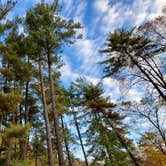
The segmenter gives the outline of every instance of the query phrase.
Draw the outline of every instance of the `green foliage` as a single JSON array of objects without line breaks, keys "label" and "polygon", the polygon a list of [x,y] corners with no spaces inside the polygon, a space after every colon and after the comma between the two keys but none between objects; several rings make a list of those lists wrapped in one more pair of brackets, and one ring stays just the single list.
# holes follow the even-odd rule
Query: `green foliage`
[{"label": "green foliage", "polygon": [[30,166],[31,165],[31,161],[29,160],[22,161],[18,160],[12,160],[11,162],[11,166]]},{"label": "green foliage", "polygon": [[121,144],[117,138],[114,132],[110,130],[106,127],[104,126],[104,122],[98,119],[94,119],[91,123],[90,127],[88,131],[88,137],[87,144],[92,146],[90,147],[89,151],[88,149],[89,155],[94,157],[94,159],[93,163],[102,162],[104,161],[106,166],[108,165],[113,166],[120,166],[127,165],[129,164],[129,160],[127,154],[122,148]]},{"label": "green foliage", "polygon": [[47,4],[37,4],[34,8],[28,11],[26,17],[25,22],[28,33],[29,31],[30,38],[38,44],[38,48],[40,48],[46,51],[50,51],[50,53],[52,53],[56,50],[53,50],[59,48],[62,46],[62,42],[65,42],[72,43],[71,36],[73,39],[75,35],[77,39],[75,28],[76,29],[81,27],[79,23],[74,23],[72,19],[68,21],[63,19],[57,14],[56,8],[54,4],[51,5]]},{"label": "green foliage", "polygon": [[30,128],[29,124],[27,124],[24,126],[23,126],[19,124],[13,124],[8,128],[6,129],[5,134],[6,139],[10,139],[9,140],[13,138],[17,138],[21,140],[22,140],[26,139],[29,134],[29,128]]},{"label": "green foliage", "polygon": [[0,115],[8,114],[9,113],[16,112],[18,107],[18,103],[22,101],[22,95],[20,94],[18,94],[13,91],[7,94],[3,93],[4,92],[0,92],[0,104],[1,102],[0,109]]},{"label": "green foliage", "polygon": [[24,43],[24,37],[23,35],[19,35],[17,31],[18,31],[18,25],[16,25],[16,29],[15,31],[15,27],[13,31],[9,33],[9,35],[6,39],[6,45],[1,45],[0,49],[3,55],[3,64],[9,64],[5,67],[1,69],[1,73],[5,76],[8,81],[16,80],[17,81],[26,81],[30,79],[32,75],[33,71],[33,68],[31,64],[22,59],[25,55],[25,47],[23,41]]},{"label": "green foliage", "polygon": [[34,153],[40,153],[41,156],[43,150],[45,150],[43,146],[43,145],[40,140],[36,137],[33,141],[32,143],[34,151]]},{"label": "green foliage", "polygon": [[8,68],[1,68],[0,70],[1,74],[5,76],[7,80],[11,81],[15,79],[15,75],[13,71],[12,71]]},{"label": "green foliage", "polygon": [[115,33],[110,33],[107,42],[106,46],[107,48],[99,52],[107,54],[106,55],[106,59],[101,63],[105,64],[105,68],[104,70],[106,74],[106,76],[113,76],[119,73],[123,70],[128,67],[132,68],[136,66],[135,62],[139,64],[140,58],[145,59],[151,58],[155,54],[159,52],[160,52],[160,48],[149,39],[139,35],[135,34],[132,33],[134,29],[130,31],[125,31],[124,29],[120,29],[113,32]]},{"label": "green foliage", "polygon": [[[104,162],[105,166],[111,165],[112,166],[119,166],[128,165],[129,163],[128,155],[127,154],[124,150],[118,138],[114,131],[114,129],[110,129],[110,127],[108,121],[110,121],[116,126],[116,130],[120,132],[123,136],[127,133],[125,125],[123,125],[122,121],[125,117],[120,116],[117,112],[113,111],[116,107],[116,105],[110,102],[108,98],[104,98],[103,95],[104,91],[101,83],[95,85],[91,83],[84,79],[78,79],[77,82],[72,85],[72,92],[73,90],[72,98],[73,106],[75,102],[74,100],[77,100],[76,105],[77,106],[81,107],[82,111],[83,109],[86,116],[85,116],[88,120],[86,121],[90,122],[88,125],[88,129],[86,130],[87,138],[86,142],[89,149],[88,154],[94,158],[92,165],[94,165],[98,163],[99,162]],[[88,112],[88,118],[86,114]],[[80,102],[78,105],[78,101]]]}]

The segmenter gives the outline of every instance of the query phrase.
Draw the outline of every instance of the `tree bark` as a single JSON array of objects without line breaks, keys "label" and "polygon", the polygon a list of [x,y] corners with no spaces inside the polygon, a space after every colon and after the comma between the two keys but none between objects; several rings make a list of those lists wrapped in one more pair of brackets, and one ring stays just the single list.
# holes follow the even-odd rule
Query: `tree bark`
[{"label": "tree bark", "polygon": [[[109,157],[110,163],[112,160],[112,155],[109,147],[107,143],[105,146],[107,153],[108,159]],[[102,121],[99,113],[94,113],[95,118],[97,122],[101,122]],[[105,140],[109,140],[108,135],[107,137],[107,133],[105,136]],[[103,130],[104,132],[104,127]]]},{"label": "tree bark", "polygon": [[51,136],[51,132],[49,119],[47,110],[46,99],[45,90],[44,81],[42,73],[41,58],[40,56],[38,64],[39,66],[40,83],[41,94],[43,107],[44,111],[44,117],[46,129],[47,142],[48,150],[48,156],[49,166],[54,166],[53,155],[52,143]]},{"label": "tree bark", "polygon": [[63,154],[61,139],[60,135],[59,122],[58,115],[56,109],[54,89],[53,77],[52,72],[52,58],[51,58],[52,56],[50,52],[47,53],[48,62],[48,66],[49,80],[50,95],[51,99],[51,106],[53,114],[54,123],[55,131],[56,140],[57,148],[58,157],[59,165],[61,166],[65,166]]},{"label": "tree bark", "polygon": [[[29,121],[29,111],[28,113],[29,109],[29,105],[28,100],[29,102],[29,95],[28,97],[29,93],[29,85],[30,81],[29,80],[26,82],[25,89],[25,116],[24,117],[25,123],[26,125]],[[25,160],[26,156],[27,149],[28,139],[24,140],[26,141],[21,141],[20,144],[20,158],[21,160]]]},{"label": "tree bark", "polygon": [[2,120],[3,118],[1,114],[0,117],[0,131],[2,127]]},{"label": "tree bark", "polygon": [[79,138],[82,150],[84,157],[86,166],[90,165],[88,163],[88,162],[86,154],[83,143],[82,138],[80,131],[79,126],[76,115],[74,114],[76,113],[73,113],[75,126],[76,126],[77,133]]},{"label": "tree bark", "polygon": [[29,95],[29,85],[30,81],[27,81],[25,87],[25,124],[29,122],[29,111],[28,113],[29,106],[28,102],[29,98],[28,93]]},{"label": "tree bark", "polygon": [[20,102],[19,109],[19,123],[22,124],[22,104]]},{"label": "tree bark", "polygon": [[129,56],[131,60],[140,71],[147,79],[153,86],[159,94],[163,99],[165,102],[166,100],[166,96],[163,92],[153,80],[149,75],[142,67],[140,64],[139,66],[139,64],[132,56],[131,54],[130,56],[130,52],[129,54],[126,50],[126,52]]},{"label": "tree bark", "polygon": [[35,166],[39,166],[38,155],[36,152],[35,157]]},{"label": "tree bark", "polygon": [[[69,166],[72,166],[72,162],[69,148],[68,141],[66,137],[64,137],[64,141],[67,154],[68,160],[68,162]],[[61,116],[61,120],[63,131],[64,132],[65,132],[67,128],[65,127],[63,119],[63,116]]]},{"label": "tree bark", "polygon": [[20,140],[20,160],[23,160],[21,161],[25,160],[26,153],[27,149],[27,140],[22,141],[24,140]]},{"label": "tree bark", "polygon": [[9,142],[7,154],[6,161],[6,166],[10,166],[11,161],[11,157],[12,147],[11,143]]},{"label": "tree bark", "polygon": [[107,121],[115,133],[123,147],[125,148],[130,157],[133,162],[134,165],[136,166],[140,166],[137,160],[133,154],[128,147],[126,143],[119,132],[118,132],[114,126],[110,121],[111,120],[107,120]]}]

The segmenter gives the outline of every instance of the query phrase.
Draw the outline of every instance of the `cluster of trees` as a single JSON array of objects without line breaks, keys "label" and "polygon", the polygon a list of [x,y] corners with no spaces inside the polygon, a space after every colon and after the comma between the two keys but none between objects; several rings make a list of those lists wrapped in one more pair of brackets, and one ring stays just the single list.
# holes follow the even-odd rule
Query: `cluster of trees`
[{"label": "cluster of trees", "polygon": [[[106,77],[112,77],[120,81],[126,79],[124,89],[135,85],[139,86],[144,85],[141,89],[144,95],[141,101],[138,102],[122,101],[113,104],[108,97],[104,97],[104,90],[102,85],[102,81],[97,84],[90,83],[84,78],[78,78],[67,90],[62,86],[60,80],[60,69],[63,64],[60,55],[63,44],[72,44],[82,36],[76,32],[82,26],[72,20],[67,20],[60,16],[60,7],[57,0],[50,4],[46,3],[42,1],[26,12],[25,18],[15,17],[12,21],[5,18],[15,5],[16,1],[7,0],[5,4],[0,1],[0,112],[0,165],[12,166],[47,165],[52,166],[56,165],[63,166],[67,165],[72,166],[88,166],[92,165],[97,166],[103,165],[108,166],[128,166],[132,165],[139,166],[141,165],[150,166],[166,165],[166,142],[165,127],[162,123],[164,112],[166,98],[165,61],[165,54],[166,38],[165,33],[166,21],[165,10],[163,10],[163,15],[156,19],[130,31],[122,30],[117,30],[109,35],[105,49],[101,50],[101,55],[106,57],[105,61],[101,62],[105,65],[105,71]],[[128,137],[132,123],[128,124],[124,123],[127,116],[133,119],[143,119],[151,125],[151,130],[143,133],[137,145],[134,144],[132,139]],[[83,153],[83,160],[78,159],[74,153]]]},{"label": "cluster of trees", "polygon": [[166,91],[166,63],[165,59],[166,39],[166,33],[165,29],[166,25],[166,7],[162,11],[162,15],[138,27],[135,27],[131,30],[118,29],[113,32],[109,34],[106,44],[106,48],[100,51],[106,54],[105,59],[102,63],[104,64],[104,71],[106,77],[111,77],[118,80],[121,82],[125,90],[129,90],[133,88],[137,88],[137,91],[142,92],[142,99],[139,101],[120,101],[119,108],[122,114],[132,119],[131,126],[135,123],[143,123],[142,119],[149,127],[141,126],[141,130],[145,131],[140,133],[141,137],[138,142],[138,146],[136,150],[138,158],[140,158],[141,165],[165,165],[166,163],[165,159],[166,151],[166,138],[165,113]]}]

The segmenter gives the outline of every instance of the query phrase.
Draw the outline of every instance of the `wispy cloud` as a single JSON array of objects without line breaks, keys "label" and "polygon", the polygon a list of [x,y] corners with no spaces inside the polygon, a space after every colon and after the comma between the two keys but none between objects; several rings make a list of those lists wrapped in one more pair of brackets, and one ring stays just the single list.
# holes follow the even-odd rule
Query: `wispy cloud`
[{"label": "wispy cloud", "polygon": [[97,10],[102,13],[107,12],[108,11],[110,7],[109,4],[109,0],[96,0],[94,4],[94,6],[96,9]]},{"label": "wispy cloud", "polygon": [[128,3],[124,3],[123,0],[117,2],[112,4],[107,0],[98,0],[94,1],[94,8],[97,12],[97,17],[98,17],[102,18],[97,20],[100,20],[101,27],[100,25],[101,32],[102,31],[107,33],[121,27],[125,26],[134,26],[139,25],[145,21],[149,19],[151,19],[157,16],[161,13],[161,10],[165,3],[164,0],[136,0],[129,4]]}]

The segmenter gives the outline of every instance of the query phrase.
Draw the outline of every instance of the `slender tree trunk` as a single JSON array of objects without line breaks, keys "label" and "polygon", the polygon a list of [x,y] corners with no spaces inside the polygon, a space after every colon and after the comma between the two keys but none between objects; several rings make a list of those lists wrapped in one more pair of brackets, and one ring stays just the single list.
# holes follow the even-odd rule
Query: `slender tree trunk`
[{"label": "slender tree trunk", "polygon": [[140,66],[138,62],[132,57],[132,54],[131,56],[129,52],[128,54],[127,50],[126,52],[129,56],[131,60],[140,71],[143,75],[144,73],[144,75],[146,78],[153,86],[159,94],[163,99],[165,102],[166,100],[166,96],[163,92],[159,87],[150,76],[142,67],[143,66]]},{"label": "slender tree trunk", "polygon": [[51,56],[52,56],[48,51],[47,57],[48,55],[48,68],[50,89],[51,104],[53,115],[54,122],[55,132],[56,139],[57,149],[58,157],[59,165],[61,166],[65,166],[64,159],[63,155],[62,144],[60,136],[59,122],[58,115],[56,111],[55,97],[54,92],[55,92],[54,89],[54,85],[52,71],[52,60]]},{"label": "slender tree trunk", "polygon": [[35,166],[39,166],[39,164],[38,155],[36,151],[35,158]]},{"label": "slender tree trunk", "polygon": [[[115,133],[123,147],[125,148],[130,157],[133,162],[134,165],[136,166],[140,166],[137,160],[128,147],[126,143],[121,135],[116,129],[112,123],[111,123],[109,119],[108,121],[106,117],[106,119],[107,121]],[[105,114],[104,115],[105,117]]]},{"label": "slender tree trunk", "polygon": [[[12,146],[10,139],[8,142],[8,147],[6,161],[6,166],[10,166],[11,160]],[[12,124],[15,124],[15,113],[12,113]]]},{"label": "slender tree trunk", "polygon": [[[30,81],[29,80],[26,82],[25,89],[25,116],[24,117],[25,123],[26,125],[29,121],[29,102],[28,104],[29,98],[29,85]],[[27,148],[28,140],[27,137],[25,141],[21,141],[20,144],[20,158],[21,160],[25,160],[26,156]]]},{"label": "slender tree trunk", "polygon": [[[112,155],[109,147],[107,143],[105,146],[108,158],[109,158],[110,162],[112,161]],[[101,117],[99,113],[94,113],[95,118],[96,122],[102,122]],[[108,135],[106,133],[105,137],[105,140],[109,141]],[[101,131],[103,128],[103,132],[105,129],[103,127],[103,125]]]},{"label": "slender tree trunk", "polygon": [[108,157],[111,163],[112,159],[112,154],[110,152],[108,145],[105,145]]},{"label": "slender tree trunk", "polygon": [[19,109],[19,121],[21,125],[22,123],[22,104],[20,102]]},{"label": "slender tree trunk", "polygon": [[7,154],[6,161],[6,166],[10,166],[11,160],[11,156],[12,148],[12,144],[9,142]]},{"label": "slender tree trunk", "polygon": [[0,117],[0,131],[2,127],[2,120],[3,118],[1,114]]},{"label": "slender tree trunk", "polygon": [[[9,91],[8,82],[7,78],[5,78],[4,83],[4,88],[3,86],[4,93],[8,93]],[[6,64],[8,65],[3,65],[3,67],[7,67],[9,70],[9,63]]]},{"label": "slender tree trunk", "polygon": [[25,124],[29,122],[29,111],[28,113],[29,106],[28,102],[29,98],[28,93],[29,95],[29,85],[30,81],[27,81],[25,87]]},{"label": "slender tree trunk", "polygon": [[84,147],[81,134],[80,131],[79,126],[76,115],[74,114],[76,113],[73,113],[75,126],[76,126],[77,133],[80,141],[80,143],[84,157],[86,166],[90,165],[88,163],[88,162],[87,158]]},{"label": "slender tree trunk", "polygon": [[[69,166],[72,166],[72,162],[70,152],[67,138],[64,136],[64,141],[67,154],[68,160],[68,162]],[[61,116],[61,120],[63,132],[65,133],[66,130],[67,132],[67,127],[65,127],[63,119],[63,116]]]},{"label": "slender tree trunk", "polygon": [[16,115],[14,111],[12,114],[12,124],[15,124],[16,122]]},{"label": "slender tree trunk", "polygon": [[20,160],[23,160],[21,161],[25,160],[26,153],[27,147],[27,140],[22,141],[24,140],[20,140]]},{"label": "slender tree trunk", "polygon": [[[160,125],[159,121],[158,110],[155,111],[156,123],[150,118],[151,117],[147,115],[140,112],[139,111],[140,115],[141,115],[149,121],[158,131],[160,136],[164,143],[166,149],[166,136],[164,131]],[[166,153],[162,146],[161,145],[161,149],[160,149],[163,154],[166,155]]]},{"label": "slender tree trunk", "polygon": [[38,166],[38,160],[37,162],[38,158],[38,154],[36,152],[35,157],[35,166]]},{"label": "slender tree trunk", "polygon": [[49,166],[54,166],[53,155],[52,143],[51,136],[51,132],[49,119],[47,110],[46,99],[45,90],[44,81],[42,73],[41,60],[41,58],[39,58],[39,63],[38,61],[39,69],[40,79],[40,83],[41,93],[43,106],[44,112],[44,116],[46,128],[47,141],[48,151],[48,156]]},{"label": "slender tree trunk", "polygon": [[8,82],[6,78],[5,77],[4,88],[3,86],[4,93],[8,93],[8,84],[7,86]]}]

